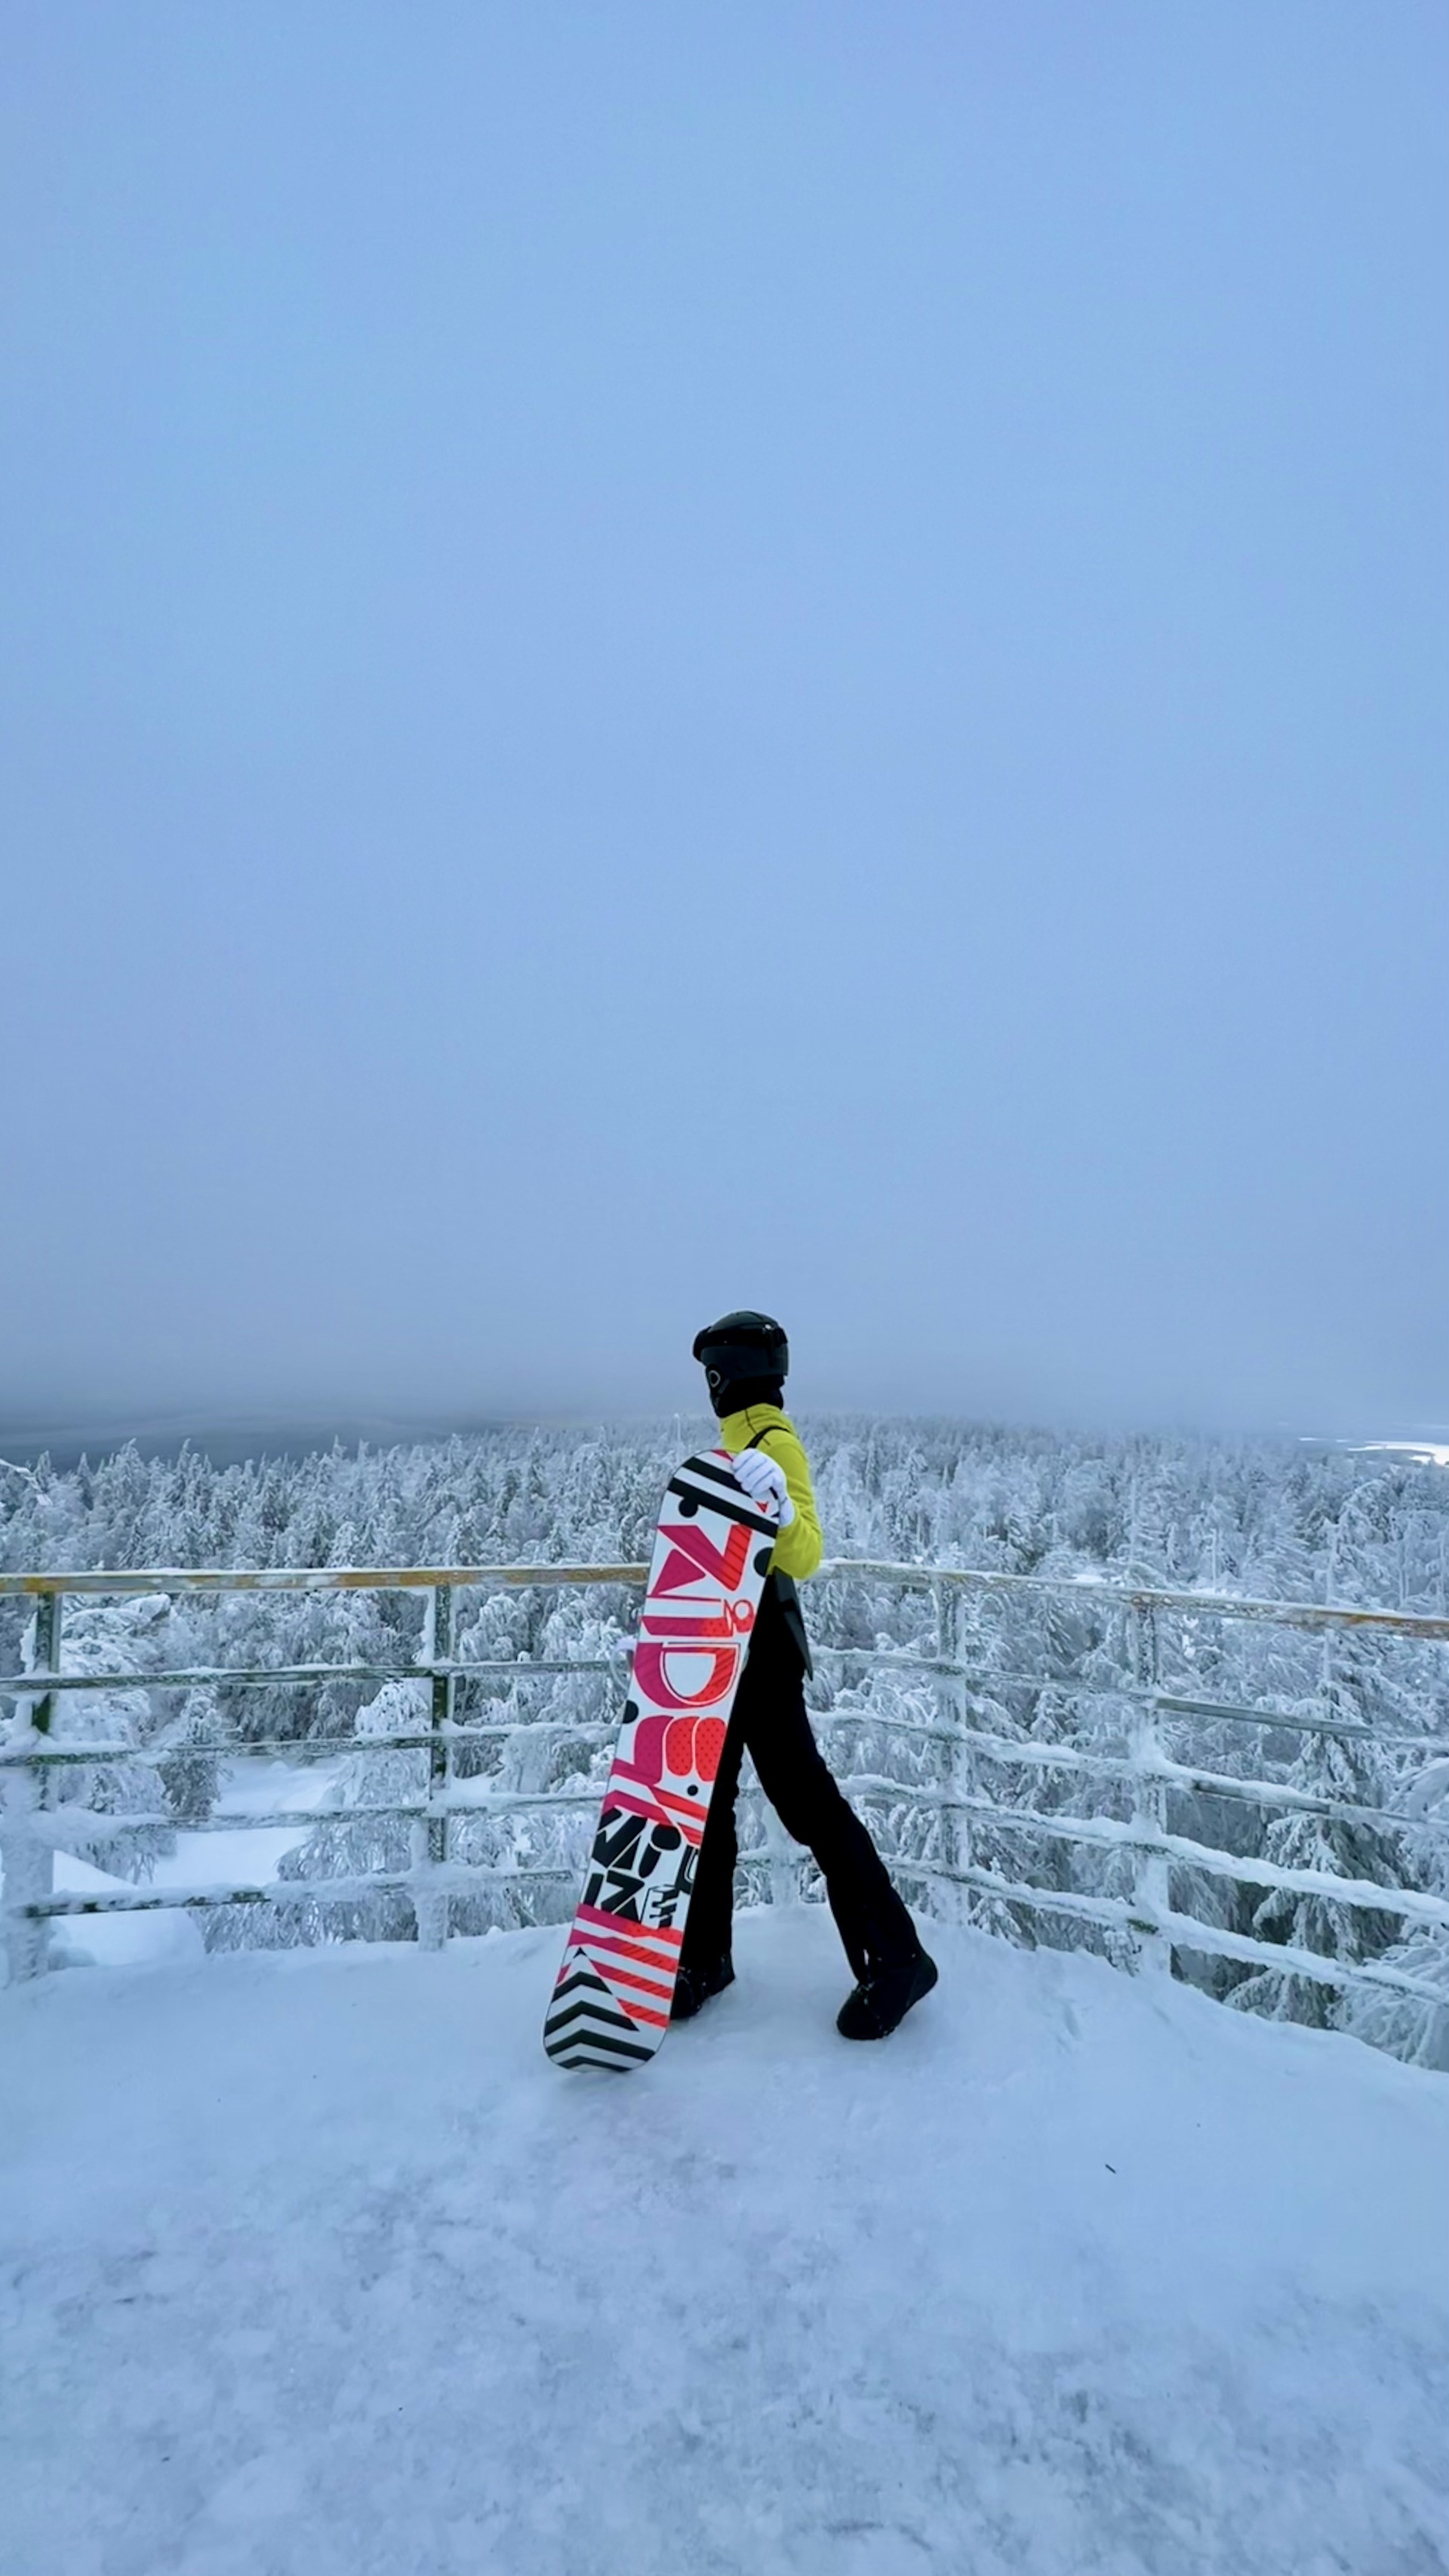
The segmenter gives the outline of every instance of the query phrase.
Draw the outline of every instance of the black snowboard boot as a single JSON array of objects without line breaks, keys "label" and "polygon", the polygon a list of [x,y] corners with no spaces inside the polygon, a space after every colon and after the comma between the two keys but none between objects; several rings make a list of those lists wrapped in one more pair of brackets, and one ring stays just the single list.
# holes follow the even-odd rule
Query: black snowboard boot
[{"label": "black snowboard boot", "polygon": [[726,1989],[735,1980],[731,1955],[726,1953],[723,1957],[705,1966],[680,1966],[670,2015],[673,2020],[686,2020],[695,2016],[707,2002]]},{"label": "black snowboard boot", "polygon": [[909,2010],[938,1983],[938,1968],[924,1949],[920,1948],[903,1959],[872,1964],[843,2005],[836,2021],[839,2033],[851,2040],[878,2040],[894,2032]]}]

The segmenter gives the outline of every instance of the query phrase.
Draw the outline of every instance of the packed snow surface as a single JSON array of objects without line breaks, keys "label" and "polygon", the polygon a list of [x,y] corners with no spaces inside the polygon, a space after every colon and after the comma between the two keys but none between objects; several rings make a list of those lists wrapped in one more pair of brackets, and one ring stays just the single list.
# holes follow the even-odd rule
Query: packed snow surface
[{"label": "packed snow surface", "polygon": [[845,1979],[828,1915],[810,1907],[741,1921],[738,1985],[630,2077],[559,2073],[538,2043],[560,1933],[500,1934],[437,1954],[360,1947],[65,1974],[0,1996],[0,2565],[12,2576],[678,2576],[680,2570],[800,2576],[1189,2576],[1425,2576],[1449,2566],[1449,2083],[1334,2036],[1239,2017],[1179,1986],[931,1926],[943,1983],[887,2045],[850,2048],[832,2028]]}]

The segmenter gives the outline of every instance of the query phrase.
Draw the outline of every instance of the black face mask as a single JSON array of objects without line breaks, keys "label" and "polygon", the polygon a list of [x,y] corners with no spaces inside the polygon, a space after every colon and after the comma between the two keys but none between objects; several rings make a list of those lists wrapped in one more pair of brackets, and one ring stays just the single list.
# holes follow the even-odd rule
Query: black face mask
[{"label": "black face mask", "polygon": [[717,1389],[710,1387],[710,1400],[717,1417],[722,1420],[728,1416],[756,1405],[771,1405],[782,1409],[783,1395],[783,1380],[778,1376],[762,1376],[757,1378],[733,1380]]}]

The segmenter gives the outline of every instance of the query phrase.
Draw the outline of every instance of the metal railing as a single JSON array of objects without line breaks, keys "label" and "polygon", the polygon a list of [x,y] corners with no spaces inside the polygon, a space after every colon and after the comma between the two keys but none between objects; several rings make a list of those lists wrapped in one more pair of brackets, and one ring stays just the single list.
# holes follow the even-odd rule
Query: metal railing
[{"label": "metal railing", "polygon": [[[576,1866],[486,1866],[454,1856],[451,1827],[460,1815],[596,1810],[601,1785],[520,1791],[457,1775],[459,1750],[522,1737],[537,1718],[461,1724],[453,1713],[459,1683],[624,1673],[627,1649],[606,1656],[461,1658],[454,1652],[457,1593],[489,1588],[642,1587],[647,1569],[630,1565],[80,1571],[0,1576],[0,1596],[34,1598],[35,1630],[30,1668],[0,1678],[15,1715],[0,1745],[0,1825],[6,1946],[12,1980],[38,1974],[47,1964],[48,1924],[59,1917],[251,1905],[343,1905],[390,1891],[411,1903],[419,1941],[434,1948],[447,1939],[456,1902],[499,1882],[556,1881],[559,1918],[567,1916]],[[1392,1966],[1259,1939],[1173,1907],[1174,1869],[1449,1930],[1449,1904],[1420,1890],[1285,1866],[1167,1830],[1167,1799],[1173,1791],[1430,1839],[1449,1839],[1449,1825],[1419,1813],[1329,1798],[1287,1783],[1175,1760],[1163,1730],[1189,1719],[1284,1736],[1356,1739],[1449,1752],[1431,1736],[1394,1735],[1329,1712],[1227,1704],[1161,1687],[1158,1624],[1168,1616],[1259,1623],[1310,1634],[1449,1645],[1449,1617],[860,1560],[832,1560],[814,1581],[928,1592],[934,1607],[934,1650],[817,1644],[821,1665],[895,1672],[929,1692],[931,1717],[883,1706],[839,1705],[814,1713],[823,1730],[868,1726],[939,1748],[943,1778],[900,1780],[878,1771],[845,1777],[846,1791],[867,1808],[879,1801],[941,1826],[934,1857],[891,1856],[892,1869],[922,1901],[939,1906],[945,1889],[992,1899],[1016,1917],[1052,1916],[1095,1926],[1126,1965],[1168,1971],[1174,1950],[1214,1955],[1333,1987],[1385,1989],[1443,2007],[1441,1990]],[[346,1877],[57,1894],[49,1884],[56,1851],[179,1826],[171,1809],[103,1815],[45,1802],[53,1767],[118,1763],[156,1770],[179,1756],[231,1760],[270,1752],[298,1762],[426,1752],[427,1788],[417,1797],[346,1811],[351,1818],[410,1825],[409,1866]],[[103,1672],[66,1669],[63,1614],[67,1597],[354,1591],[422,1593],[421,1649],[413,1659]],[[428,1723],[374,1737],[250,1737],[151,1744],[54,1739],[57,1703],[72,1692],[388,1682],[427,1686]],[[1123,1616],[1126,1652],[1109,1682],[973,1665],[963,1652],[962,1609],[971,1600],[1075,1602]],[[1125,1752],[1005,1733],[975,1713],[1013,1688],[1118,1704],[1130,1713]],[[1125,1895],[1053,1886],[978,1861],[973,1838],[978,1833],[1067,1846],[1123,1865],[1132,1881]],[[1109,1783],[1131,1801],[1129,1817],[1075,1814],[995,1799],[979,1785],[981,1766]],[[766,1843],[743,1853],[778,1899],[799,1891],[801,1861],[768,1818]],[[237,1832],[339,1821],[339,1810],[215,1816],[183,1826],[187,1832]],[[605,1747],[618,1721],[544,1720],[553,1742]]]}]

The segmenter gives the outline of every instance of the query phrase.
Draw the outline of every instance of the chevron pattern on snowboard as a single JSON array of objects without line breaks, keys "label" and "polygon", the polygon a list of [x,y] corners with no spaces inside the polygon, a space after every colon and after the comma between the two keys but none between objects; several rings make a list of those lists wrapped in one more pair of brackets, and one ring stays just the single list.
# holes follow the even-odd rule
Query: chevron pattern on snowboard
[{"label": "chevron pattern on snowboard", "polygon": [[586,1952],[570,1950],[555,1990],[544,2030],[545,2049],[555,2062],[566,2067],[601,2064],[612,2069],[649,2058],[653,2047],[642,2042],[630,2016],[618,2008],[607,1984],[590,1967]]},{"label": "chevron pattern on snowboard", "polygon": [[586,1879],[544,2025],[544,2049],[557,2064],[626,2070],[652,2057],[667,2031],[695,1865],[728,1725],[779,1525],[737,1485],[728,1451],[686,1459],[670,1480],[660,1515],[623,1718]]}]

